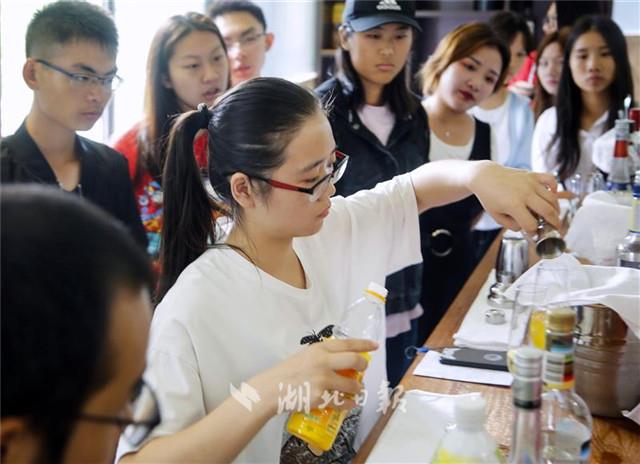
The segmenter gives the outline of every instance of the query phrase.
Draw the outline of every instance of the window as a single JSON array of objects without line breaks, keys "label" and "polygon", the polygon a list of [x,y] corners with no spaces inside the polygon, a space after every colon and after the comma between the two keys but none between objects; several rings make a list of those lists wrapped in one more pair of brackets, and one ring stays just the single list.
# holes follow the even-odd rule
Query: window
[{"label": "window", "polygon": [[[118,73],[124,80],[104,113],[91,130],[81,134],[91,139],[110,144],[142,118],[147,54],[153,36],[162,23],[171,16],[192,11],[205,12],[210,0],[87,0],[112,11],[119,33]],[[298,82],[308,79],[315,69],[317,50],[316,24],[319,5],[312,1],[282,2],[270,0],[255,0],[263,8],[267,21],[268,29],[276,34],[274,46],[268,54],[263,74],[287,78]],[[27,26],[35,11],[51,1],[41,0],[2,0],[2,11],[0,16],[1,50],[0,134],[9,135],[16,131],[28,113],[32,102],[32,92],[22,80],[22,67],[25,61],[24,40]],[[291,17],[298,18],[293,23]]]}]

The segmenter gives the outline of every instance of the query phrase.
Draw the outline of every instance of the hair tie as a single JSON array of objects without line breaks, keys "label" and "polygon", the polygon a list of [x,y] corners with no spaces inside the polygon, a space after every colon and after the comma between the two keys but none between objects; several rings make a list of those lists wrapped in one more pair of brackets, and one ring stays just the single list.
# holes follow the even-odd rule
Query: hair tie
[{"label": "hair tie", "polygon": [[198,127],[202,129],[207,129],[211,118],[211,112],[206,103],[200,103],[197,108],[198,112]]}]

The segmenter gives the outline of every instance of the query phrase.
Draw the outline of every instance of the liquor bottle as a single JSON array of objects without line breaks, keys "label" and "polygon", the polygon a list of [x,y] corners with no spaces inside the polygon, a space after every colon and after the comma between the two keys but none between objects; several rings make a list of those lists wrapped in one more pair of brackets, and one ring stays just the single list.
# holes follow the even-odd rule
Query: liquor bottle
[{"label": "liquor bottle", "polygon": [[617,119],[615,122],[615,137],[614,156],[607,182],[607,190],[617,193],[624,193],[630,190],[630,171],[628,151],[629,137],[629,121],[625,119]]},{"label": "liquor bottle", "polygon": [[640,170],[640,107],[630,108],[629,117],[632,122],[631,126],[630,141],[629,148],[630,146],[630,155],[634,171]]},{"label": "liquor bottle", "polygon": [[544,362],[543,377],[545,392],[542,396],[541,416],[542,420],[542,453],[545,463],[589,463],[592,423],[592,418],[588,407],[582,398],[576,394],[574,388],[575,382],[573,369],[575,348],[573,338],[573,333],[576,321],[576,312],[568,307],[548,309],[546,324],[546,350],[544,354]]},{"label": "liquor bottle", "polygon": [[543,352],[531,347],[521,347],[515,351],[513,358],[513,373],[512,394],[514,409],[514,419],[511,444],[508,462],[512,464],[528,463],[537,464],[541,462],[541,432],[540,415],[542,384],[541,372]]},{"label": "liquor bottle", "polygon": [[628,234],[624,238],[617,248],[617,265],[619,266],[640,269],[640,169],[635,174],[633,189],[633,197],[631,207],[631,216]]}]

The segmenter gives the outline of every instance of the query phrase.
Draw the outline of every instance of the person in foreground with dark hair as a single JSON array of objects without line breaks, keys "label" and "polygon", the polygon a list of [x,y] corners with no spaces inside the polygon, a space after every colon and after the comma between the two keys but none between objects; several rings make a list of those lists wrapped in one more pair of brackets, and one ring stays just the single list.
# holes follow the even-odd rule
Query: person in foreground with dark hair
[{"label": "person in foreground with dark hair", "polygon": [[[141,379],[144,368],[151,309],[149,292],[152,276],[145,252],[131,239],[123,227],[95,206],[53,188],[31,184],[4,186],[0,189],[2,286],[1,307],[1,460],[5,463],[51,463],[108,462],[113,459],[117,437],[125,426],[125,438],[134,441],[144,438],[159,420],[158,410],[153,395]],[[147,414],[131,417],[132,398],[145,402]]]},{"label": "person in foreground with dark hair", "polygon": [[[340,30],[340,48],[338,52],[337,75],[319,86],[315,91],[324,102],[331,102],[330,122],[338,147],[351,155],[350,166],[336,188],[338,195],[349,196],[360,190],[372,188],[378,183],[407,172],[423,164],[427,160],[428,134],[426,116],[420,104],[420,99],[408,88],[411,77],[410,55],[413,39],[421,29],[415,19],[415,1],[401,1],[397,3],[399,10],[378,10],[378,3],[365,0],[350,0],[346,3]],[[386,303],[387,347],[387,369],[391,387],[396,385],[412,361],[405,356],[405,347],[421,344],[425,340],[418,340],[417,321],[423,312],[419,303],[422,285],[422,263],[388,276],[385,285],[389,292]]]},{"label": "person in foreground with dark hair", "polygon": [[23,79],[33,92],[32,107],[24,122],[15,134],[5,138],[0,143],[0,174],[2,183],[38,183],[54,185],[65,191],[72,192],[98,205],[127,226],[134,237],[140,244],[146,246],[146,236],[136,208],[131,183],[128,177],[127,164],[123,156],[106,146],[77,135],[76,131],[90,129],[99,118],[121,79],[117,76],[116,59],[118,44],[118,35],[112,18],[102,9],[84,1],[60,1],[47,5],[36,12],[28,26],[26,37],[26,61],[23,67]]},{"label": "person in foreground with dark hair", "polygon": [[633,84],[625,37],[616,23],[606,16],[584,16],[577,21],[566,40],[563,63],[555,106],[544,111],[536,122],[532,145],[532,164],[534,171],[555,173],[562,182],[578,173],[585,179],[596,170],[592,157],[594,140],[614,126],[618,110],[623,108],[623,100],[628,95],[633,95]]},{"label": "person in foreground with dark hair", "polygon": [[[491,162],[447,160],[429,163],[348,197],[332,197],[349,158],[337,149],[330,124],[319,101],[307,89],[282,79],[257,77],[235,87],[222,96],[212,109],[205,107],[180,115],[172,129],[163,181],[165,205],[162,249],[161,301],[154,313],[146,379],[155,387],[165,420],[141,446],[130,446],[122,439],[119,450],[120,462],[219,462],[234,459],[220,457],[221,444],[213,436],[233,437],[247,416],[263,418],[262,426],[237,458],[239,462],[307,462],[317,459],[303,442],[292,436],[283,434],[287,415],[261,400],[250,414],[241,408],[220,430],[212,426],[212,419],[227,401],[230,387],[298,353],[301,341],[342,319],[348,307],[370,282],[383,282],[386,276],[421,261],[418,217],[421,212],[474,194],[504,226],[534,231],[538,214],[558,227],[558,207],[553,176],[505,168]],[[333,448],[322,455],[321,462],[349,462],[380,415],[377,391],[386,388],[386,349],[382,342],[364,373],[365,398],[344,408],[350,410]],[[293,390],[297,401],[285,402],[284,411],[301,410],[308,397],[311,408],[321,405],[312,382],[333,366],[319,364],[327,355],[300,362],[301,376],[280,378],[283,397]],[[231,221],[213,222],[210,198],[193,157],[193,140],[201,129],[207,129],[209,136],[209,178]],[[298,389],[304,373],[312,384],[309,396]],[[360,357],[352,353],[329,353],[344,361]],[[334,381],[358,382],[332,372]],[[262,398],[274,390],[254,387]],[[386,339],[382,328],[379,341]]]},{"label": "person in foreground with dark hair", "polygon": [[[2,264],[1,361],[1,461],[8,463],[113,463],[118,435],[130,446],[138,446],[162,420],[154,391],[141,378],[144,367],[151,313],[150,290],[153,278],[147,256],[128,235],[123,227],[93,205],[49,187],[33,185],[4,186],[0,190]],[[310,381],[318,399],[324,390],[358,392],[359,383],[337,375],[334,370],[345,368],[364,369],[367,362],[356,353],[377,348],[373,342],[361,340],[330,340],[305,349],[247,382],[261,392],[261,405],[249,413],[234,398],[228,398],[210,417],[203,430],[217,452],[208,456],[215,462],[229,462],[250,440],[277,408],[278,382]]]},{"label": "person in foreground with dark hair", "polygon": [[261,72],[265,62],[266,54],[273,45],[275,38],[273,32],[267,32],[267,26],[265,17],[261,8],[253,2],[246,0],[216,0],[207,12],[221,32],[225,42],[231,70],[231,85],[234,86],[249,79],[261,76]]}]

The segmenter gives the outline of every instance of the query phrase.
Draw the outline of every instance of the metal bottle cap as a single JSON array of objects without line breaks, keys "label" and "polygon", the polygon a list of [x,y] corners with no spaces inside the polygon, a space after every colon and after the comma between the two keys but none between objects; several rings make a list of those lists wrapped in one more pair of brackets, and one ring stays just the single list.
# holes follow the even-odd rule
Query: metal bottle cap
[{"label": "metal bottle cap", "polygon": [[574,310],[567,307],[561,307],[559,308],[550,308],[547,312],[547,327],[551,332],[564,333],[572,333],[576,324],[576,314]]}]

